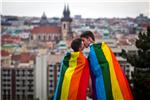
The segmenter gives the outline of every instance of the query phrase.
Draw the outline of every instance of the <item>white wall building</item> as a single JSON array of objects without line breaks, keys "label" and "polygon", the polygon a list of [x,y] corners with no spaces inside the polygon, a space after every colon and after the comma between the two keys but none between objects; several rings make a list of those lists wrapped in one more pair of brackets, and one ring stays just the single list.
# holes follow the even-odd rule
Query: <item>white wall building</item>
[{"label": "white wall building", "polygon": [[47,75],[47,55],[45,54],[41,54],[37,56],[36,59],[36,63],[35,74],[36,72],[35,79],[35,97],[39,99],[40,100],[47,100],[47,82],[48,84]]}]

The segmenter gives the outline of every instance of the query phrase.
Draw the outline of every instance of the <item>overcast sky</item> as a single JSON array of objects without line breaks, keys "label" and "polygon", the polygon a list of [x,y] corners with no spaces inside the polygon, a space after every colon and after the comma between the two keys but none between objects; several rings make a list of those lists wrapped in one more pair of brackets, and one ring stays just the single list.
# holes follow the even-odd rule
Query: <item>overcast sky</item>
[{"label": "overcast sky", "polygon": [[147,16],[150,17],[150,0],[52,0],[54,1],[50,0],[2,0],[0,5],[2,8],[1,12],[3,16],[4,15],[9,15],[28,16],[35,16],[40,17],[44,11],[46,13],[47,17],[62,17],[62,13],[64,8],[65,3],[67,4],[68,2],[71,13],[71,17],[73,17],[75,15],[82,15],[83,18],[92,18],[107,17],[111,18],[112,17],[135,17],[142,13]]}]

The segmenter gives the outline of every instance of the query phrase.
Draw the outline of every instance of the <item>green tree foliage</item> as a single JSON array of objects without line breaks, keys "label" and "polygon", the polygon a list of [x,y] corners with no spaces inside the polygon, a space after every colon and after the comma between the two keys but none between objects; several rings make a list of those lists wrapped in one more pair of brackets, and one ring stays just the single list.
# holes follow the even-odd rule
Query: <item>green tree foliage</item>
[{"label": "green tree foliage", "polygon": [[135,67],[140,68],[148,68],[149,70],[150,66],[150,27],[148,27],[147,30],[147,32],[145,33],[140,32],[138,36],[138,39],[136,41],[136,46],[138,49],[138,53],[136,54],[126,54],[126,53],[123,49],[123,57],[126,57],[128,62]]},{"label": "green tree foliage", "polygon": [[150,82],[150,27],[147,27],[147,32],[140,32],[138,36],[138,39],[136,40],[136,44],[135,44],[138,49],[137,53],[133,54],[128,53],[127,54],[125,50],[122,50],[122,56],[126,58],[129,63],[133,66],[134,66],[134,72],[132,76],[133,77],[131,81],[132,81],[133,85],[133,91],[134,99],[137,100],[147,100],[150,96],[150,84],[149,86]]}]

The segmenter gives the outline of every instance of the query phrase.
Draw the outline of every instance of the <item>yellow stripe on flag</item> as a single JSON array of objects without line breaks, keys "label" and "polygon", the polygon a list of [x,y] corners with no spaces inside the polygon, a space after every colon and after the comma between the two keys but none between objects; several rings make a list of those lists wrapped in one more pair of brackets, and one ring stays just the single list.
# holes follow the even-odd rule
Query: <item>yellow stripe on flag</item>
[{"label": "yellow stripe on flag", "polygon": [[[64,76],[63,85],[62,83],[62,87],[61,91],[62,89],[61,94],[61,100],[68,100],[68,97],[70,85],[71,79],[76,67],[77,67],[77,62],[76,58],[77,60],[78,55],[79,57],[79,52],[72,52],[71,55],[71,59],[69,61],[69,67],[66,71]],[[76,60],[76,62],[74,61]]]},{"label": "yellow stripe on flag", "polygon": [[115,66],[114,67],[113,63],[110,51],[108,46],[104,43],[102,43],[102,49],[107,60],[109,64],[109,66],[111,81],[112,91],[114,100],[123,100],[123,96],[120,89],[117,78],[115,72],[114,68]]}]

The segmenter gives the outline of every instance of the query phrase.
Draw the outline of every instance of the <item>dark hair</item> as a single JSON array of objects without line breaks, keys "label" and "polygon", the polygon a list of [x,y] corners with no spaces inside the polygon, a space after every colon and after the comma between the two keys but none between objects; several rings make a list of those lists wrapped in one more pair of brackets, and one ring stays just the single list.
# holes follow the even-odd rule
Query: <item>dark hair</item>
[{"label": "dark hair", "polygon": [[80,35],[81,39],[82,37],[87,38],[91,37],[95,42],[95,39],[94,34],[90,31],[86,31],[84,32]]},{"label": "dark hair", "polygon": [[82,39],[78,38],[76,39],[74,39],[71,44],[71,48],[76,52],[80,50],[79,49],[82,43]]}]

